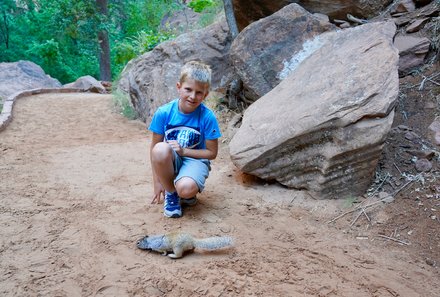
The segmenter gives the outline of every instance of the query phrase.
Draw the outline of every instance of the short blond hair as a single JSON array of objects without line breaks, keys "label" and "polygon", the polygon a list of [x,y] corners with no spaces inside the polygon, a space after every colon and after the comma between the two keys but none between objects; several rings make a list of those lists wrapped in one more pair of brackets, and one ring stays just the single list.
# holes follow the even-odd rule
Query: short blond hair
[{"label": "short blond hair", "polygon": [[212,72],[210,66],[201,62],[195,61],[191,61],[189,62],[188,62],[183,66],[181,70],[179,82],[181,83],[185,82],[186,79],[192,79],[198,82],[205,83],[209,85],[210,87],[211,83],[211,76]]}]

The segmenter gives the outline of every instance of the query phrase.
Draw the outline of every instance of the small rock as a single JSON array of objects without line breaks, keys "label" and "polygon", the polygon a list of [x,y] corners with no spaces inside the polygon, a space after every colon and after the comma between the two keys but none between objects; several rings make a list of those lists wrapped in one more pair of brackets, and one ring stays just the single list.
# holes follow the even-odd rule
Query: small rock
[{"label": "small rock", "polygon": [[408,140],[412,141],[420,137],[417,134],[413,132],[408,132],[406,133],[405,134],[405,138]]},{"label": "small rock", "polygon": [[412,0],[400,0],[393,10],[391,10],[391,14],[394,15],[401,13],[404,13],[413,11],[416,9],[415,4]]},{"label": "small rock", "polygon": [[414,150],[407,150],[406,152],[414,156],[415,156],[420,159],[424,159],[433,160],[431,159],[435,156],[435,152],[433,151]]},{"label": "small rock", "polygon": [[395,47],[399,50],[399,73],[401,76],[406,74],[414,68],[424,64],[424,60],[426,55],[429,51],[430,46],[431,42],[428,38],[424,37],[419,37],[411,35],[399,34],[394,38],[394,43]]},{"label": "small rock", "polygon": [[424,19],[420,19],[416,20],[409,25],[406,29],[406,32],[409,33],[413,33],[418,31],[422,29],[425,25],[428,22],[429,18],[422,18]]},{"label": "small rock", "polygon": [[427,264],[431,266],[435,266],[435,261],[432,260],[428,258],[425,260],[426,264]]},{"label": "small rock", "polygon": [[435,109],[436,107],[436,103],[432,101],[426,101],[425,104],[424,108],[427,109]]},{"label": "small rock", "polygon": [[342,29],[350,28],[351,26],[349,22],[345,22],[341,24],[338,26]]},{"label": "small rock", "polygon": [[314,16],[320,20],[324,22],[330,22],[330,20],[328,16],[328,15],[320,13],[313,13],[313,17]]},{"label": "small rock", "polygon": [[432,164],[429,160],[425,159],[418,159],[415,163],[415,167],[418,172],[429,172],[432,168]]},{"label": "small rock", "polygon": [[437,117],[430,125],[428,128],[430,132],[429,135],[432,139],[436,145],[440,145],[440,117]]},{"label": "small rock", "polygon": [[379,195],[379,199],[384,201],[386,203],[390,203],[394,201],[394,197],[390,194],[386,192],[382,191],[383,192],[379,192],[378,197]]},{"label": "small rock", "polygon": [[402,125],[398,125],[397,128],[398,129],[402,131],[407,131],[411,130],[408,126]]}]

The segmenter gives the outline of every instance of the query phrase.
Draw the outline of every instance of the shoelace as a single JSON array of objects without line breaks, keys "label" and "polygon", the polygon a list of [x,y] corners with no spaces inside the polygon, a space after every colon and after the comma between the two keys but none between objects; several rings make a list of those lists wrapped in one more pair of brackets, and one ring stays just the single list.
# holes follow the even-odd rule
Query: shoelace
[{"label": "shoelace", "polygon": [[178,203],[178,197],[175,195],[172,195],[168,196],[166,200],[167,200],[167,204],[172,205],[177,205]]}]

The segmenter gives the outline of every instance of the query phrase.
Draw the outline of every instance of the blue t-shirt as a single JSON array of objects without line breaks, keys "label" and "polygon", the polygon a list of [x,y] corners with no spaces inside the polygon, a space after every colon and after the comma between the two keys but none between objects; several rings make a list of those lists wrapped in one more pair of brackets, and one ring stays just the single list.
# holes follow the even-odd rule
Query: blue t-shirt
[{"label": "blue t-shirt", "polygon": [[154,114],[149,129],[153,132],[164,136],[165,141],[172,140],[177,140],[182,148],[206,149],[206,140],[213,140],[219,138],[221,134],[217,120],[213,112],[203,104],[199,105],[196,110],[189,114],[185,114],[179,111],[178,104],[178,99],[176,99],[158,108]]}]

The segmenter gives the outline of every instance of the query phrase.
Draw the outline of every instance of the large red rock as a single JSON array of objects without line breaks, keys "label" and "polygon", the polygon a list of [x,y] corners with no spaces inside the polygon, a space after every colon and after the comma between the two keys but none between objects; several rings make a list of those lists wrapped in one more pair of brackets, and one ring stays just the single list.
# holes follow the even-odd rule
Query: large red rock
[{"label": "large red rock", "polygon": [[232,161],[241,171],[269,180],[277,180],[282,184],[292,188],[308,190],[319,198],[346,198],[364,194],[371,183],[384,143],[393,121],[395,104],[397,99],[399,86],[398,73],[398,51],[393,45],[393,38],[397,27],[392,22],[367,24],[335,32],[323,33],[312,41],[317,48],[292,71],[278,86],[254,103],[245,111],[241,126],[232,139],[229,146]]}]

